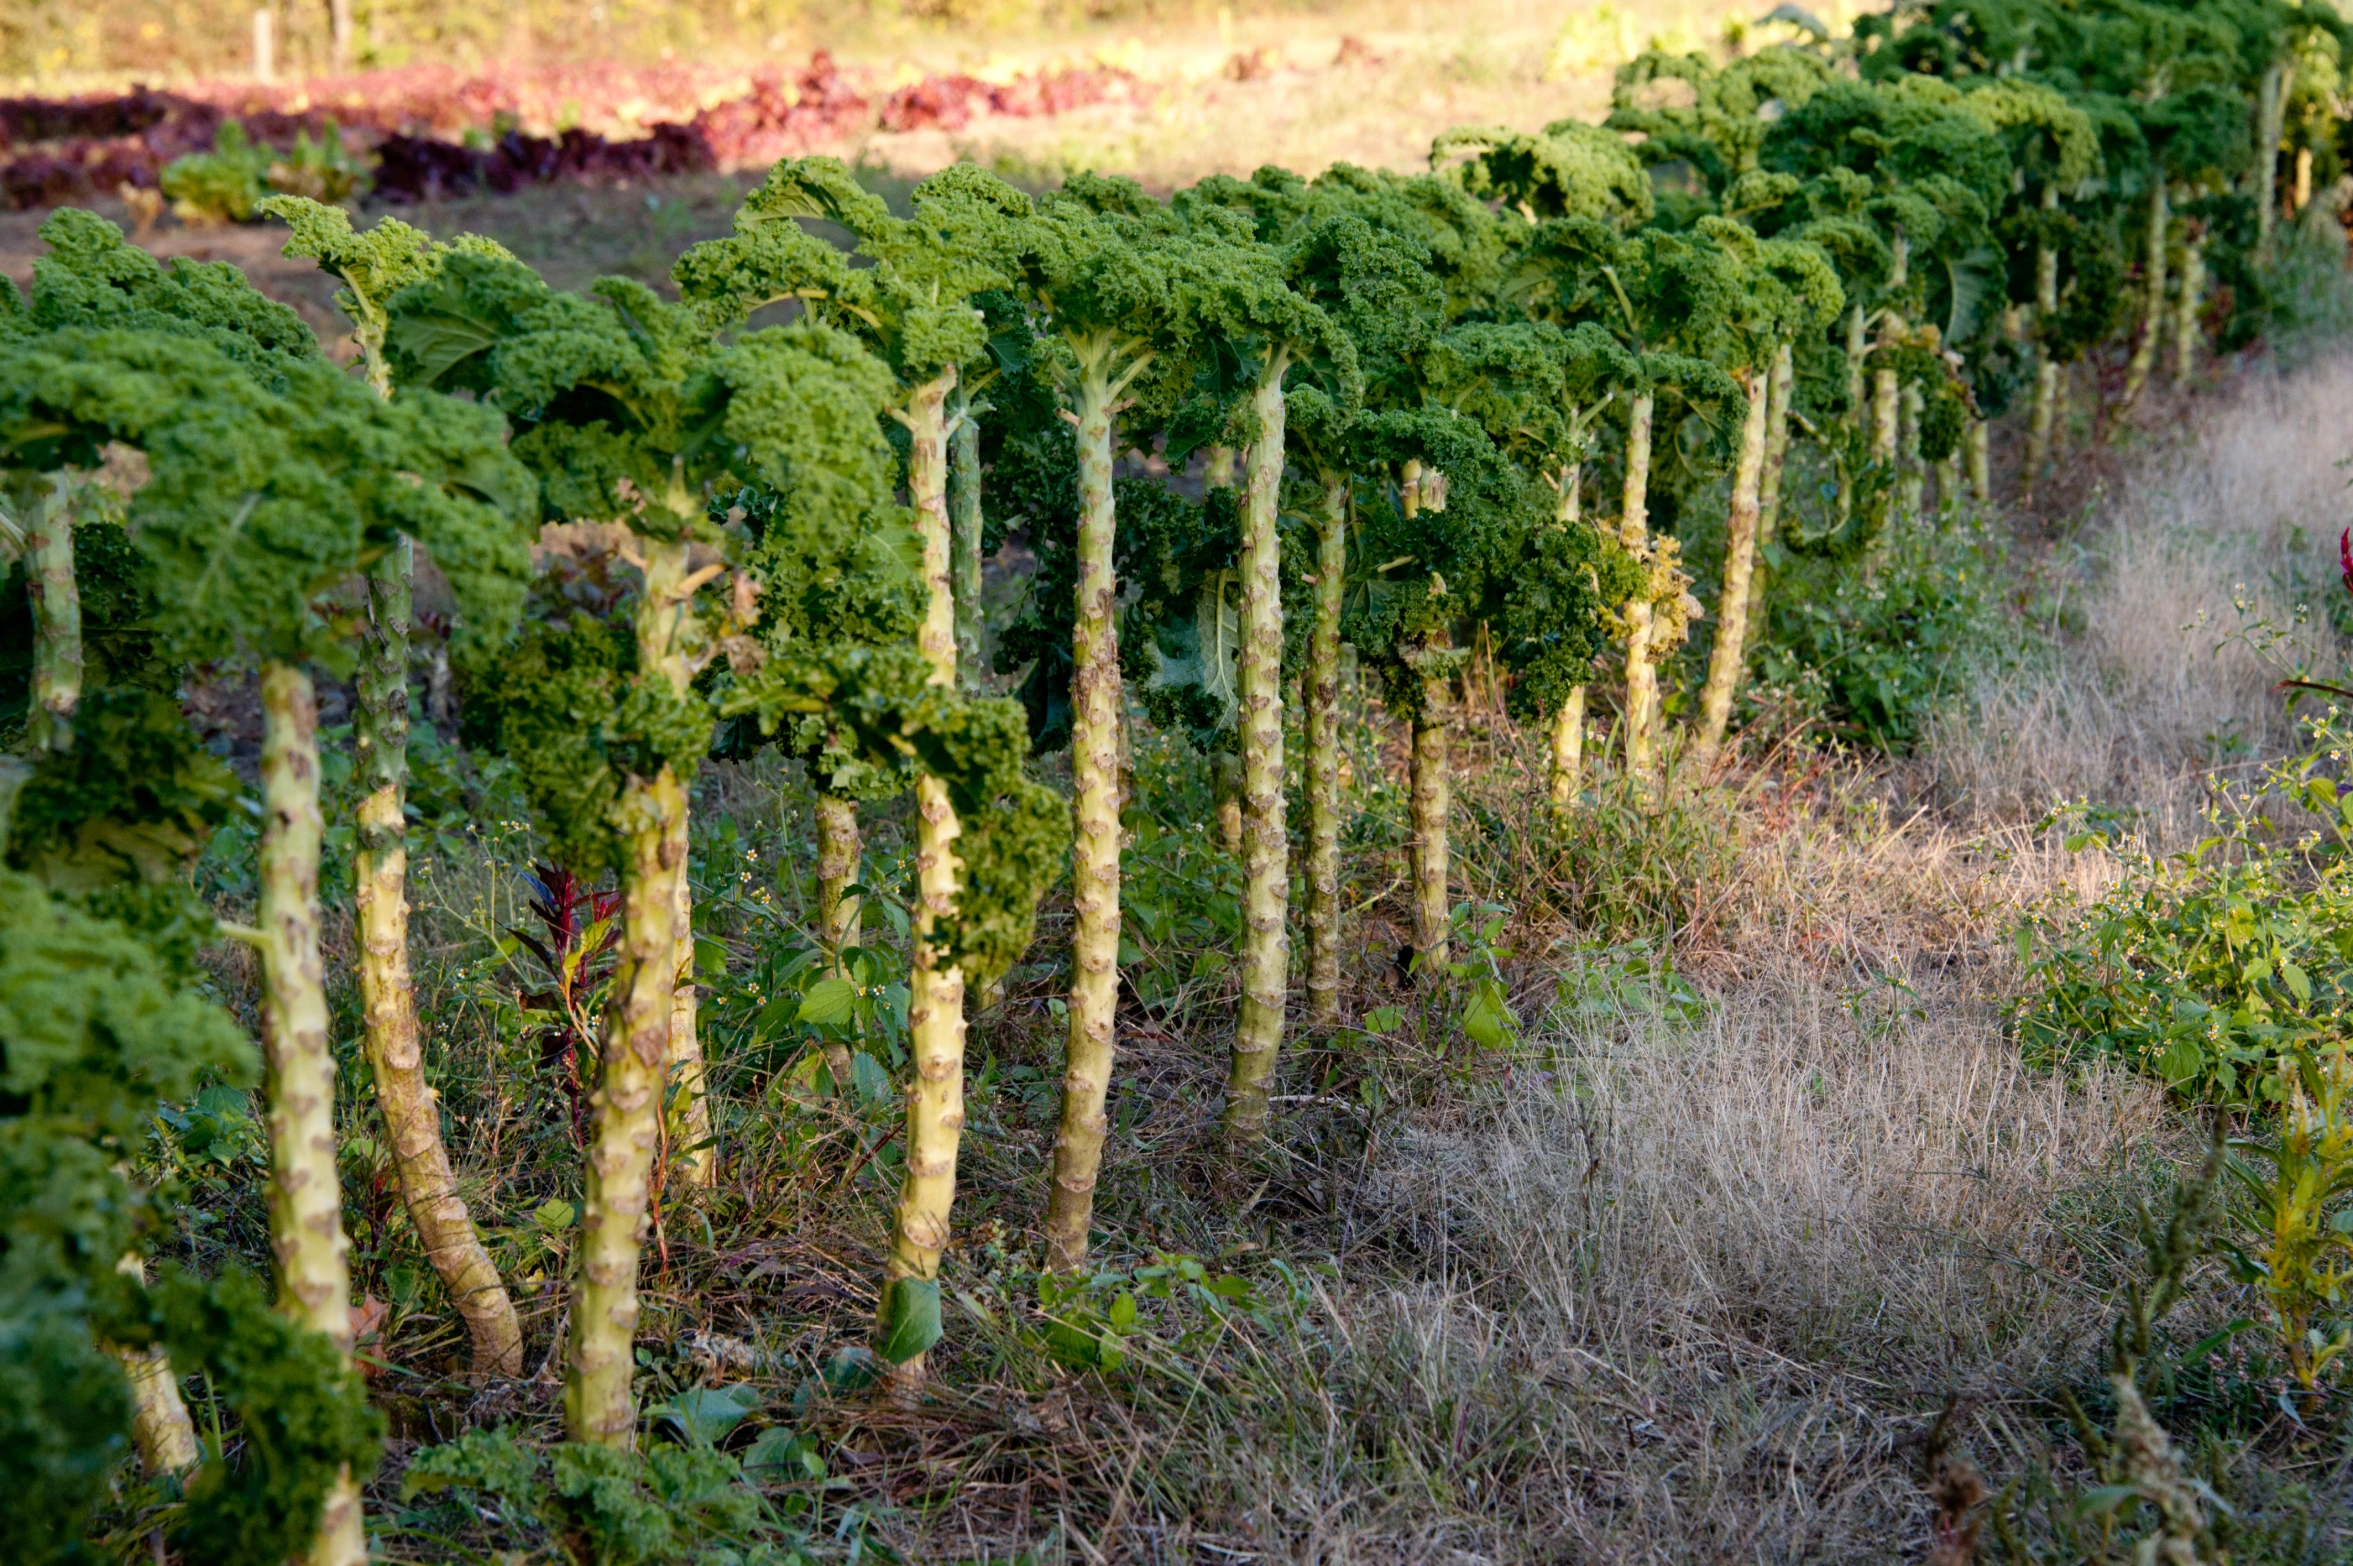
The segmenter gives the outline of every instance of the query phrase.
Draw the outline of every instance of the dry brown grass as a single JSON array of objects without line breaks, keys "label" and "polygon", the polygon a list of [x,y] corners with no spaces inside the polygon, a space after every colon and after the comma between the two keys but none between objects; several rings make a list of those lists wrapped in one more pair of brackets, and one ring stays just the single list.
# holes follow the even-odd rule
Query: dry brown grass
[{"label": "dry brown grass", "polygon": [[1937,796],[1972,820],[2029,818],[2060,799],[2080,798],[2142,812],[2152,838],[2171,844],[2195,830],[2208,770],[2278,753],[2291,732],[2273,685],[2280,674],[2232,633],[2265,621],[2290,633],[2282,654],[2333,667],[2345,648],[2322,612],[2338,591],[2334,541],[2352,515],[2345,489],[2343,411],[2353,394],[2353,361],[2337,356],[2280,378],[2263,372],[2240,378],[2224,393],[2179,405],[2183,423],[2094,506],[2077,581],[2057,602],[2076,629],[2064,656],[1988,673],[1967,710],[1941,721],[1928,748]]},{"label": "dry brown grass", "polygon": [[2104,1292],[2064,1221],[2068,1206],[2107,1183],[2159,1120],[2155,1095],[2111,1080],[2029,1082],[1989,1026],[1937,1018],[1884,1037],[1856,1027],[1817,986],[1801,981],[1732,1000],[1698,1030],[1644,1023],[1613,1039],[1564,1040],[1553,1083],[1519,1092],[1476,1137],[1427,1136],[1408,1146],[1420,1201],[1472,1232],[1466,1276],[1494,1267],[1516,1297],[1505,1311],[1479,1306],[1477,1284],[1399,1290],[1387,1301],[1416,1363],[1454,1352],[1515,1360],[1511,1375],[1561,1378],[1595,1473],[1557,1469],[1523,1485],[1497,1553],[1512,1558],[1554,1527],[1610,1559],[1701,1559],[1743,1537],[1770,1558],[1874,1558],[1909,1531],[1915,1498],[1893,1454],[1899,1437],[1949,1391],[2001,1395],[2064,1370],[2105,1320]]},{"label": "dry brown grass", "polygon": [[[1553,1027],[1478,1109],[1420,1117],[1388,1139],[1358,1194],[1358,1223],[1417,1238],[1388,1280],[1362,1266],[1333,1295],[1313,1394],[1338,1408],[1325,1441],[1231,1466],[1257,1497],[1266,1558],[1308,1560],[1886,1560],[1923,1531],[1908,1442],[1952,1393],[1995,1405],[2080,1377],[2127,1265],[2117,1223],[2180,1136],[2150,1085],[2106,1071],[2027,1072],[1998,1027],[2002,912],[2074,872],[2070,860],[2014,836],[1992,844],[1921,819],[1890,829],[1858,800],[1827,795],[1782,830],[1746,844],[1742,889],[1706,972],[1709,1004],[1697,1019],[1622,989],[1610,1020]],[[1440,1455],[1409,1487],[1394,1473],[1411,1429]],[[1368,1426],[1389,1445],[1388,1464],[1364,1460]]]}]

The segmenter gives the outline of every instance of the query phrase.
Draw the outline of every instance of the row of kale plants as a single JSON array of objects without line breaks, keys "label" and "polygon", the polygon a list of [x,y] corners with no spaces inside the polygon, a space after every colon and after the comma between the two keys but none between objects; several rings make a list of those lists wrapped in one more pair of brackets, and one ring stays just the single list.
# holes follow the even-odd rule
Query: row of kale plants
[{"label": "row of kale plants", "polygon": [[[2282,123],[2300,94],[2335,93],[2346,30],[2320,5],[1941,2],[1725,63],[1648,53],[1623,70],[1608,123],[1449,132],[1422,173],[1259,171],[1156,198],[1128,180],[1080,174],[1041,200],[969,165],[926,179],[898,214],[829,159],[778,164],[721,238],[678,258],[675,300],[619,279],[565,294],[502,249],[284,196],[265,205],[342,285],[357,373],[225,264],[156,264],[89,213],[59,213],[29,296],[0,295],[0,418],[10,547],[20,559],[21,742],[9,764],[0,938],[0,1413],[9,1559],[73,1558],[130,1441],[182,1499],[163,1514],[184,1560],[365,1559],[361,1497],[381,1429],[355,1374],[321,912],[320,675],[351,682],[358,803],[350,878],[366,1064],[416,1238],[470,1330],[477,1375],[521,1374],[523,1331],[446,1152],[409,971],[404,796],[417,555],[448,585],[469,740],[513,763],[551,862],[617,888],[618,954],[592,1080],[563,1381],[575,1480],[633,1460],[639,1256],[656,1179],[708,1186],[753,1127],[707,1090],[688,867],[692,783],[707,756],[779,746],[816,792],[827,949],[857,944],[860,807],[912,791],[914,852],[903,1190],[891,1217],[872,1364],[888,1394],[916,1396],[939,1337],[972,999],[1025,955],[1039,898],[1068,866],[1067,1045],[1042,1242],[1050,1272],[1084,1268],[1117,1050],[1124,731],[1140,711],[1219,759],[1246,892],[1222,1155],[1239,1165],[1267,1138],[1285,1030],[1342,1024],[1343,647],[1409,729],[1411,967],[1426,985],[1449,972],[1449,767],[1473,661],[1551,734],[1551,805],[1578,810],[1592,729],[1639,789],[1702,786],[1724,760],[1774,578],[1804,558],[1865,559],[1939,500],[1993,500],[1992,423],[2020,403],[2027,488],[2056,460],[2067,367],[2113,357],[2129,408],[2171,348],[2175,374],[2261,330],[2280,230]],[[159,1104],[259,1079],[267,1102],[275,1308],[239,1276],[146,1278],[139,1256],[167,1206],[124,1172]],[[195,895],[188,867],[242,788],[188,728],[179,693],[228,669],[257,675],[262,714],[257,907],[238,925]],[[1037,569],[1010,623],[982,624],[982,561],[1018,528]],[[210,996],[219,943],[248,947],[259,972],[259,1052]],[[630,589],[590,603],[550,575],[558,537],[608,552]],[[197,1440],[177,1383],[198,1371],[240,1425],[239,1456]],[[1721,535],[1715,604],[1697,602],[1681,541]],[[1688,699],[1664,689],[1698,623],[1713,627]],[[1068,749],[1068,801],[1033,776],[1035,750]]]}]

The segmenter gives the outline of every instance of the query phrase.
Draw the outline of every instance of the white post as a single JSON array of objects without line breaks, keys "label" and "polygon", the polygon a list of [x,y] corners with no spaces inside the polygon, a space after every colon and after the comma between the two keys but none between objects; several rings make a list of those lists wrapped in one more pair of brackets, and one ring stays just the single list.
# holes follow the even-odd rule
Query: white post
[{"label": "white post", "polygon": [[266,84],[275,81],[274,12],[269,6],[255,9],[252,18],[253,44],[253,73],[256,80]]}]

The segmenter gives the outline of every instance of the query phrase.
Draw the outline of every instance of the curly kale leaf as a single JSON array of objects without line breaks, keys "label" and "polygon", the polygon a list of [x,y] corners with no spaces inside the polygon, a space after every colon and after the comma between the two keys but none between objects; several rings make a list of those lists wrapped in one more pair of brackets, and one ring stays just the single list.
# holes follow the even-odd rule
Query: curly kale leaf
[{"label": "curly kale leaf", "polygon": [[186,1560],[209,1565],[295,1559],[311,1544],[326,1494],[344,1469],[363,1484],[380,1462],[385,1417],[370,1405],[361,1379],[324,1335],[287,1319],[272,1307],[260,1281],[238,1270],[204,1283],[168,1265],[159,1284],[147,1291],[149,1332],[169,1350],[175,1372],[204,1370],[227,1411],[237,1418],[241,1440],[233,1457],[206,1458],[186,1480],[187,1509],[167,1535]]},{"label": "curly kale leaf", "polygon": [[878,766],[908,765],[943,781],[958,815],[957,857],[964,864],[955,914],[933,932],[944,959],[959,964],[983,983],[1018,960],[1030,941],[1037,899],[1056,874],[1068,841],[1067,809],[1055,794],[1023,775],[1028,729],[1020,705],[1003,698],[975,699],[930,682],[930,665],[914,647],[836,647],[803,646],[767,658],[757,671],[737,681],[722,702],[722,712],[755,717],[765,732],[811,714],[824,718],[845,750]]},{"label": "curly kale leaf", "polygon": [[94,466],[105,443],[124,442],[146,453],[151,476],[130,505],[131,536],[149,564],[158,631],[183,655],[209,659],[245,649],[271,658],[337,660],[347,656],[346,637],[319,612],[319,599],[406,532],[445,563],[472,635],[495,631],[518,606],[528,555],[512,513],[529,480],[504,450],[504,425],[487,407],[421,394],[387,403],[322,359],[289,366],[283,397],[260,387],[207,342],[152,332],[67,329],[0,344],[0,448],[19,464]]},{"label": "curly kale leaf", "polygon": [[225,1011],[177,978],[133,931],[60,902],[29,875],[0,869],[0,1116],[37,1116],[88,1137],[117,1141],[135,1135],[154,1102],[189,1097],[206,1077],[251,1080],[256,1062],[250,1045]]},{"label": "curly kale leaf", "polygon": [[[142,1295],[116,1268],[151,1213],[121,1170],[158,1101],[189,1096],[206,1078],[248,1085],[259,1076],[256,1054],[225,1011],[196,991],[184,969],[160,959],[140,933],[56,899],[31,876],[0,869],[0,1481],[10,1499],[0,1510],[0,1556],[23,1562],[81,1561],[84,1524],[127,1450],[131,1403],[121,1369],[98,1339],[136,1345],[149,1340]],[[214,1554],[189,1559],[240,1560],[254,1557]]]},{"label": "curly kale leaf", "polygon": [[[28,1286],[12,1266],[0,1270],[0,1482],[9,1500],[0,1510],[0,1557],[25,1566],[66,1566],[100,1559],[82,1544],[89,1517],[108,1497],[112,1477],[131,1450],[132,1396],[120,1365],[94,1338],[84,1298],[74,1292]],[[0,1194],[16,1200],[14,1150],[0,1132]]]},{"label": "curly kale leaf", "polygon": [[1466,190],[1480,198],[1499,200],[1535,220],[1569,216],[1611,220],[1629,228],[1649,221],[1656,207],[1650,181],[1639,157],[1622,138],[1606,129],[1565,120],[1533,135],[1499,127],[1466,127],[1442,133],[1433,144],[1430,156],[1433,169],[1453,164]]},{"label": "curly kale leaf", "polygon": [[353,323],[354,335],[372,376],[381,375],[378,390],[390,390],[390,368],[383,358],[390,321],[388,303],[401,289],[430,281],[448,254],[465,253],[502,257],[511,254],[494,241],[468,234],[445,246],[396,218],[384,217],[365,233],[352,230],[348,211],[303,197],[280,195],[261,200],[257,210],[286,221],[292,231],[283,249],[284,255],[311,259],[342,283],[334,302]]},{"label": "curly kale leaf", "polygon": [[[19,335],[69,328],[157,332],[204,342],[228,357],[265,390],[288,391],[288,371],[324,360],[315,334],[295,310],[260,293],[233,264],[175,258],[167,267],[127,240],[115,226],[91,212],[66,207],[51,215],[40,231],[50,251],[35,261],[32,297],[15,325]],[[12,334],[0,316],[0,341]]]},{"label": "curly kale leaf", "polygon": [[715,719],[708,704],[692,692],[680,698],[663,676],[639,669],[636,642],[630,628],[580,611],[562,620],[529,622],[516,643],[479,654],[467,664],[465,720],[468,741],[498,749],[511,759],[556,862],[585,875],[619,866],[622,850],[617,810],[629,777],[654,777],[665,765],[690,778],[709,749]]},{"label": "curly kale leaf", "polygon": [[95,690],[77,708],[75,742],[71,750],[43,752],[18,790],[6,820],[5,861],[91,910],[137,929],[179,974],[193,977],[196,949],[212,939],[216,920],[189,883],[187,873],[211,832],[235,814],[240,787],[233,773],[197,741],[173,696],[133,687]]}]

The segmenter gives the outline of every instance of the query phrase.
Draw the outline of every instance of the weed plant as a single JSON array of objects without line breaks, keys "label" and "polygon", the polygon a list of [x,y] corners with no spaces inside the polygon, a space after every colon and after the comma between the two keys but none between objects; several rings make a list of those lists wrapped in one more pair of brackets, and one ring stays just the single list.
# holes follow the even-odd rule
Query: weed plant
[{"label": "weed plant", "polygon": [[253,142],[237,119],[222,120],[211,152],[190,154],[173,160],[157,176],[162,196],[172,202],[175,216],[191,227],[251,221],[261,200],[273,194],[294,195],[331,203],[352,199],[368,186],[367,164],[347,149],[333,120],[315,144],[306,130],[298,131],[294,147],[283,155]]},{"label": "weed plant", "polygon": [[2348,282],[2343,233],[2329,218],[2326,202],[2309,207],[2301,220],[2282,229],[2277,257],[2256,272],[2266,312],[2264,326],[2266,340],[2284,367],[2300,367],[2332,352],[2353,329],[2353,283]]},{"label": "weed plant", "polygon": [[2253,788],[2220,788],[2206,811],[2207,835],[2179,853],[2158,857],[2136,844],[2124,821],[2081,804],[2050,819],[2070,852],[2115,856],[2117,879],[2113,889],[2084,905],[2063,899],[2033,911],[2015,932],[2026,984],[2013,1009],[2013,1025],[2030,1058],[2047,1062],[2085,1052],[2107,1054],[2163,1079],[2178,1092],[2242,1107],[2280,1096],[2282,1061],[2345,1043],[2353,993],[2353,875],[2353,794],[2340,793],[2345,739],[2334,714],[2310,722],[2301,754],[2268,766]]},{"label": "weed plant", "polygon": [[1798,713],[1812,716],[1833,736],[1886,754],[1906,755],[1919,744],[1935,715],[1962,702],[1977,677],[2001,659],[2013,626],[2002,610],[2012,578],[2005,542],[1982,513],[1948,504],[1911,526],[1896,528],[1883,546],[1849,559],[1803,555],[1775,546],[1768,554],[1777,582],[1761,664],[1761,691],[1785,693]]},{"label": "weed plant", "polygon": [[1612,768],[1593,775],[1570,811],[1556,811],[1535,791],[1515,786],[1504,771],[1468,794],[1459,809],[1472,830],[1463,833],[1462,860],[1485,901],[1514,909],[1530,928],[1563,928],[1579,940],[1605,945],[1628,942],[1672,943],[1722,891],[1738,859],[1738,817],[1684,788],[1658,793]]}]

